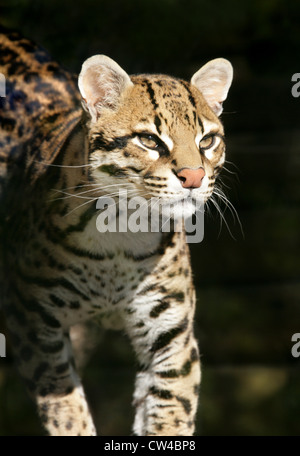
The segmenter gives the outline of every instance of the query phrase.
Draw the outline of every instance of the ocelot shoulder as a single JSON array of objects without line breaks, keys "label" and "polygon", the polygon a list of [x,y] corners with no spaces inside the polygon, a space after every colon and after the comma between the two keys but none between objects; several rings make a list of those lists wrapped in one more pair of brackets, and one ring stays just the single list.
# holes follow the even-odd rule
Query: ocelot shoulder
[{"label": "ocelot shoulder", "polygon": [[0,31],[0,51],[1,55],[0,72],[5,78],[5,96],[0,98],[0,158],[1,194],[15,174],[24,176],[24,173],[30,173],[30,179],[36,179],[43,171],[44,165],[53,162],[70,132],[79,121],[81,116],[80,99],[76,83],[76,77],[61,67],[57,62],[52,59],[46,50],[14,31],[8,31],[1,26]]}]

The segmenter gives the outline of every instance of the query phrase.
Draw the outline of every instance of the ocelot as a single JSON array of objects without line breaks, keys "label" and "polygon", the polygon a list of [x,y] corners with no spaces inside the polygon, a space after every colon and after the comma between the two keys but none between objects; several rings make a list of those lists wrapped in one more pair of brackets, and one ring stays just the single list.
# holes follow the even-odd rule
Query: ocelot
[{"label": "ocelot", "polygon": [[[129,75],[114,61],[104,55],[96,55],[84,61],[78,80],[54,61],[44,49],[15,32],[2,31],[0,38],[1,73],[5,76],[6,96],[0,98],[1,242],[1,297],[17,365],[29,391],[36,401],[41,421],[50,435],[95,435],[96,431],[73,358],[69,332],[73,325],[97,317],[107,326],[123,330],[128,336],[136,355],[138,366],[133,403],[136,410],[133,435],[193,436],[200,381],[200,367],[198,349],[193,330],[195,298],[186,232],[174,228],[192,215],[198,205],[204,205],[213,193],[216,178],[225,160],[224,130],[219,118],[232,80],[232,65],[225,59],[211,60],[193,75],[190,82],[164,75]],[[160,211],[171,204],[175,207],[169,230],[109,230],[100,232],[97,205],[100,197],[114,198],[115,222],[120,216],[119,197],[142,198],[147,209],[153,199],[160,204]]]}]

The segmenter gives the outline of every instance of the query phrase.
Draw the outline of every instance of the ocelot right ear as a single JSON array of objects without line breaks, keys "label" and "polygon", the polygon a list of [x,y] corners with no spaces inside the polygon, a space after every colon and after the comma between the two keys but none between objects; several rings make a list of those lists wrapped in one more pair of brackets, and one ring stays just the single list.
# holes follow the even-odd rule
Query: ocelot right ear
[{"label": "ocelot right ear", "polygon": [[90,114],[92,121],[96,121],[103,109],[117,109],[120,98],[125,89],[133,85],[128,74],[114,61],[105,55],[95,55],[84,62],[79,76],[78,83],[82,98],[82,103],[85,110]]},{"label": "ocelot right ear", "polygon": [[221,58],[213,59],[207,63],[195,73],[191,79],[191,84],[201,91],[210,108],[214,111],[217,116],[221,115],[223,109],[222,104],[226,98],[233,79],[233,69],[231,64],[228,60]]}]

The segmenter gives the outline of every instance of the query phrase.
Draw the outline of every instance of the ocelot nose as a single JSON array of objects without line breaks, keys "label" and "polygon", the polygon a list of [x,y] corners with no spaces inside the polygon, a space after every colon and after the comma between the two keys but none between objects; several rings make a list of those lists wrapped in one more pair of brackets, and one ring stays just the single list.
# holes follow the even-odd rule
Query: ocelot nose
[{"label": "ocelot nose", "polygon": [[183,188],[199,188],[205,175],[205,170],[201,167],[197,169],[185,168],[183,168],[177,172],[177,176],[181,182]]}]

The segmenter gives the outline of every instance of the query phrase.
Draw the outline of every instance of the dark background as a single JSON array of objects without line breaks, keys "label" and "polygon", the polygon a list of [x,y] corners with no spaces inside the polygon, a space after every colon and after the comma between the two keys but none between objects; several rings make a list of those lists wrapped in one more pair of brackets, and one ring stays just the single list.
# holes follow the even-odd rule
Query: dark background
[{"label": "dark background", "polygon": [[[141,72],[162,72],[189,79],[198,68],[212,58],[225,57],[231,61],[235,72],[233,84],[222,116],[227,138],[227,164],[222,176],[225,192],[237,210],[244,232],[244,237],[237,220],[223,204],[225,222],[221,226],[219,214],[214,209],[206,217],[204,242],[191,246],[198,301],[195,327],[202,355],[203,377],[197,427],[198,435],[300,435],[300,358],[293,358],[291,336],[300,331],[300,285],[299,242],[300,224],[299,203],[300,139],[299,118],[300,98],[293,98],[291,76],[300,71],[300,2],[284,0],[208,1],[198,0],[48,0],[0,0],[0,23],[19,30],[48,49],[55,59],[74,72],[79,72],[81,64],[87,57],[102,52],[116,60],[129,74]],[[134,377],[134,362],[130,348],[121,334],[112,332],[101,333],[101,342],[85,370],[83,377],[98,428],[103,435],[129,435],[133,416],[131,405]],[[7,358],[0,358],[0,435],[37,435],[42,433],[34,409],[13,369],[9,347]]]}]

